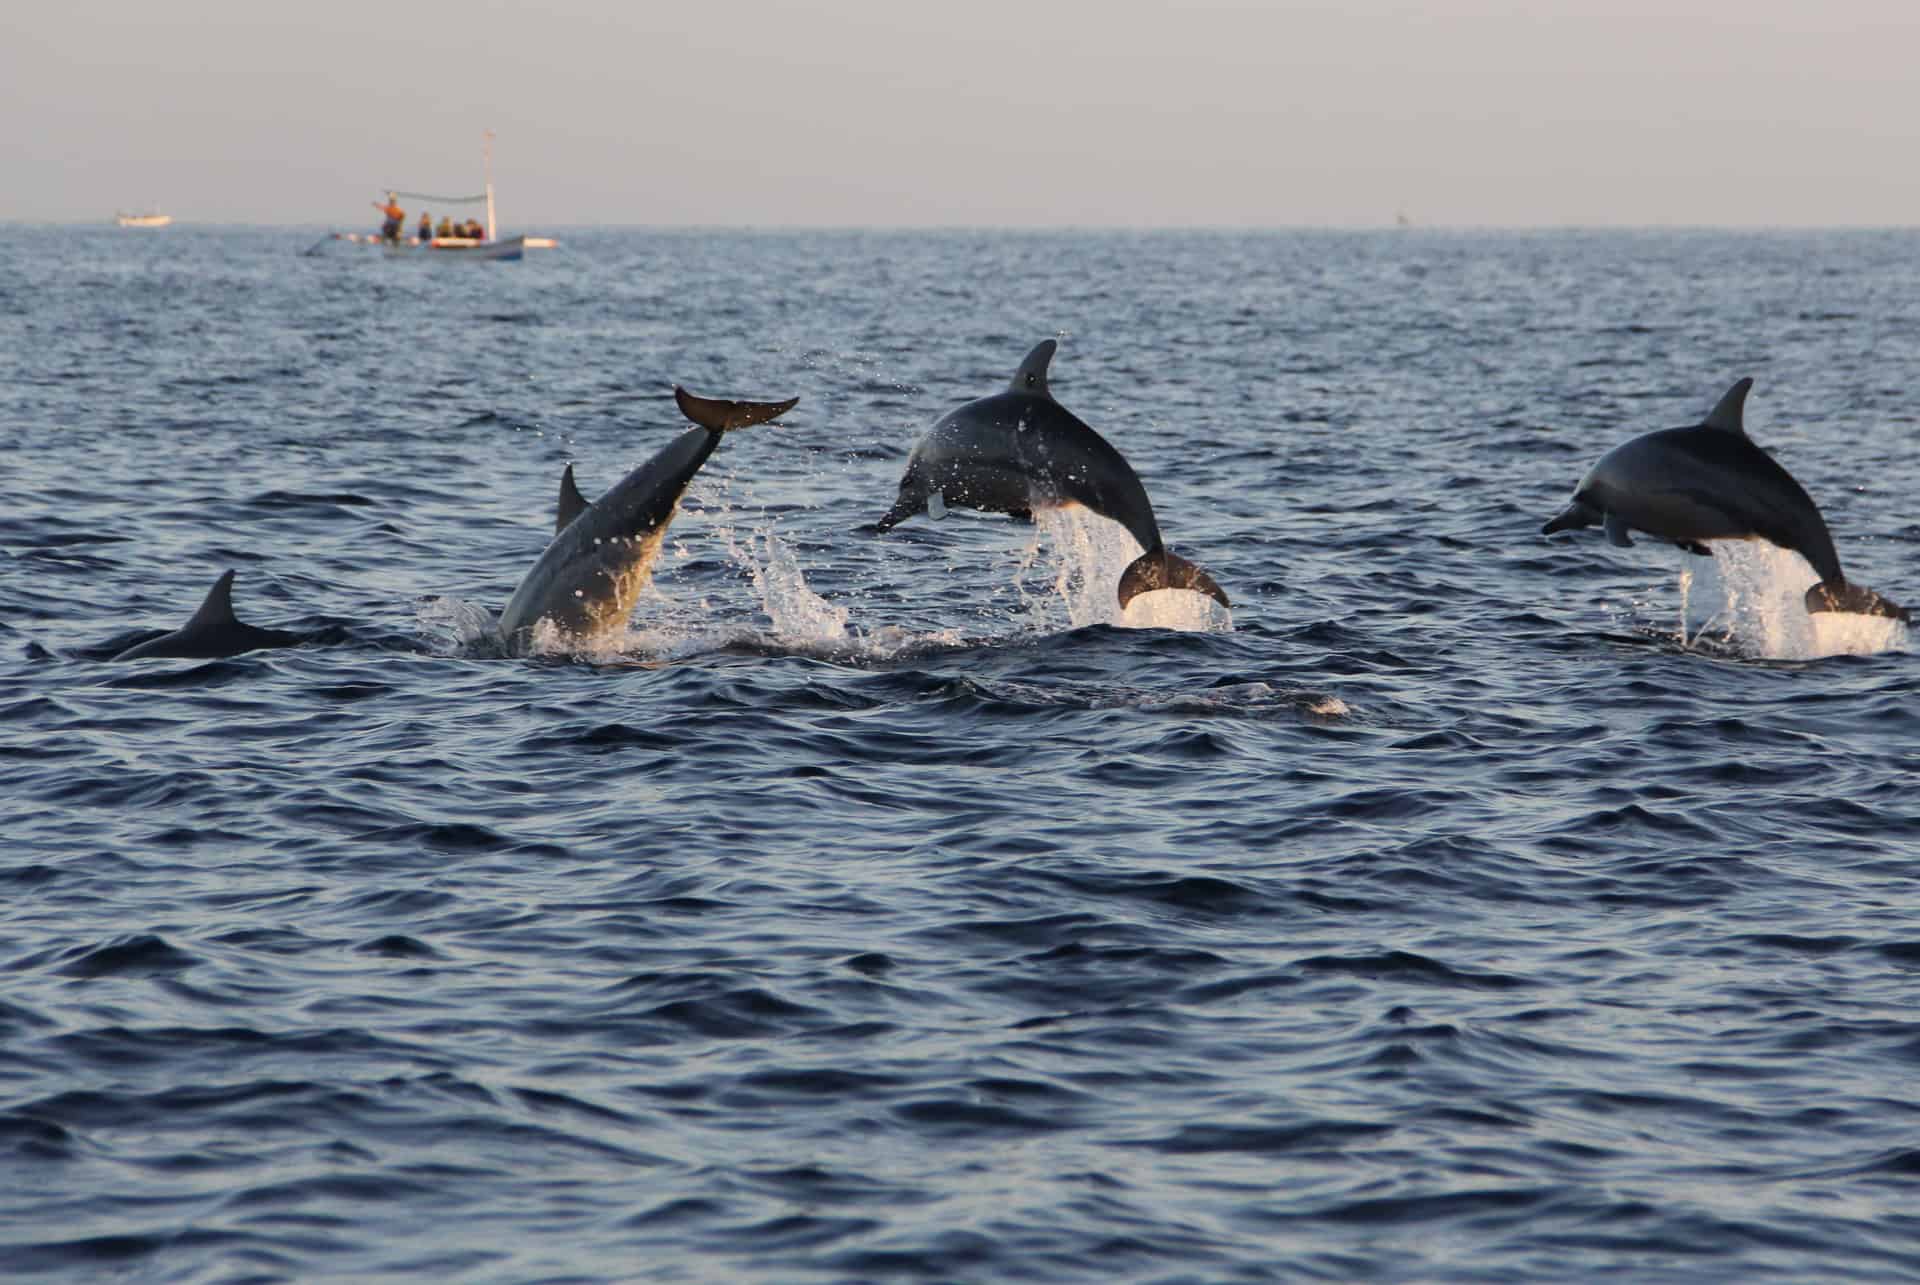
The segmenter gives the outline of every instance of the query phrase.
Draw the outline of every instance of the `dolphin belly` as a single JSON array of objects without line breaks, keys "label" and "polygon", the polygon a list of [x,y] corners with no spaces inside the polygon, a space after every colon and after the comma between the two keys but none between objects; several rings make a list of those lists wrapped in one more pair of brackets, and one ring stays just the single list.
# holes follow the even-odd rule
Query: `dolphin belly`
[{"label": "dolphin belly", "polygon": [[583,532],[574,540],[556,539],[525,576],[502,613],[499,625],[501,635],[517,646],[524,647],[534,626],[542,619],[570,638],[587,642],[622,630],[647,583],[673,514],[669,513],[663,521],[632,534]]},{"label": "dolphin belly", "polygon": [[1754,522],[1736,511],[1736,506],[1715,502],[1714,498],[1702,491],[1657,490],[1625,494],[1614,492],[1602,499],[1610,539],[1616,524],[1676,544],[1697,544],[1705,541],[1750,538],[1756,535]]},{"label": "dolphin belly", "polygon": [[937,494],[946,508],[970,508],[978,511],[1009,514],[1030,513],[1037,508],[1058,507],[1062,501],[1027,471],[1011,460],[950,460],[926,472],[926,489],[929,500]]}]

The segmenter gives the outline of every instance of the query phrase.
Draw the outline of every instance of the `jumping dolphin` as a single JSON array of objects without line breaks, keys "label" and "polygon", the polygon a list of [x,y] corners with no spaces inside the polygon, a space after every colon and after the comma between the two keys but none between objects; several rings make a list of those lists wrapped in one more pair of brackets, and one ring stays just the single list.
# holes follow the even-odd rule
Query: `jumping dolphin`
[{"label": "jumping dolphin", "polygon": [[1051,397],[1046,372],[1058,345],[1050,338],[1039,343],[1023,360],[1006,391],[961,405],[940,419],[916,444],[903,475],[895,504],[873,527],[882,533],[923,511],[938,519],[952,506],[1006,514],[1029,521],[1035,509],[1081,505],[1124,526],[1146,551],[1122,573],[1116,593],[1122,609],[1139,593],[1165,588],[1194,589],[1230,606],[1226,593],[1200,568],[1165,549],[1149,498],[1137,475],[1113,446]]},{"label": "jumping dolphin", "polygon": [[499,632],[511,648],[522,651],[536,623],[544,618],[573,638],[588,639],[623,628],[650,576],[655,556],[690,481],[718,445],[724,432],[769,421],[793,408],[798,398],[772,404],[700,398],[676,386],[675,399],[684,416],[698,426],[685,432],[593,502],[586,503],[573,483],[571,465],[562,478],[556,536],[513,593],[499,620]]},{"label": "jumping dolphin", "polygon": [[1601,524],[1611,544],[1630,546],[1629,530],[1638,530],[1700,555],[1709,555],[1708,540],[1759,539],[1801,554],[1821,578],[1804,596],[1807,611],[1868,614],[1908,621],[1909,611],[1845,579],[1828,527],[1807,492],[1772,457],[1745,434],[1742,411],[1752,378],[1737,381],[1700,425],[1650,432],[1608,451],[1583,477],[1568,508],[1543,526],[1543,535]]},{"label": "jumping dolphin", "polygon": [[237,620],[230,599],[235,571],[229,568],[216,581],[199,608],[182,628],[126,648],[109,659],[116,661],[156,658],[212,659],[228,657],[257,649],[297,646],[308,638],[296,633],[257,627]]}]

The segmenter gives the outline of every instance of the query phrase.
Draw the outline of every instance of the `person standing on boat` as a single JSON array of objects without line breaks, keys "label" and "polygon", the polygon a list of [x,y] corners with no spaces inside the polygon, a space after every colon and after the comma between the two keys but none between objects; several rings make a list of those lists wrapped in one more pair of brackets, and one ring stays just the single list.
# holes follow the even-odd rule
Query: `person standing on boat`
[{"label": "person standing on boat", "polygon": [[429,212],[423,211],[418,226],[418,239],[423,245],[433,240],[433,226]]},{"label": "person standing on boat", "polygon": [[373,202],[375,208],[380,209],[386,218],[382,228],[382,238],[388,242],[397,244],[405,217],[405,210],[397,204],[396,193],[389,191],[385,202]]}]

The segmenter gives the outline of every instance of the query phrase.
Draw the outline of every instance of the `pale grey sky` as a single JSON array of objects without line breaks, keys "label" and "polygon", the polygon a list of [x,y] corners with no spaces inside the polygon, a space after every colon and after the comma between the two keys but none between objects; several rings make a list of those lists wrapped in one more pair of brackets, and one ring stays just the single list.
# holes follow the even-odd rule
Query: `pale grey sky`
[{"label": "pale grey sky", "polygon": [[502,223],[513,231],[574,224],[1169,226],[1380,225],[1404,210],[1416,223],[1448,225],[1902,225],[1920,222],[1920,0],[816,0],[545,0],[538,4],[341,0],[17,0],[0,24],[0,219],[92,222],[149,202],[185,220],[370,224],[381,184],[460,193],[480,187],[479,131],[494,129]]}]

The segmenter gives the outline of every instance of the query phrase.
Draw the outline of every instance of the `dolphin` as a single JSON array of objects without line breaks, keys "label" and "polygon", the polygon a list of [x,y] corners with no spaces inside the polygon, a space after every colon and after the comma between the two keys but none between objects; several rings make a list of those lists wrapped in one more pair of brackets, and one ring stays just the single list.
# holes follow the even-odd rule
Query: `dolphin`
[{"label": "dolphin", "polygon": [[676,385],[675,401],[686,418],[696,424],[589,504],[574,485],[570,464],[562,477],[555,537],[516,588],[500,617],[498,631],[511,649],[523,650],[536,623],[545,618],[570,636],[585,640],[623,629],[649,578],[656,554],[688,485],[727,431],[773,420],[797,405],[798,397],[775,403],[715,400],[699,397]]},{"label": "dolphin", "polygon": [[114,661],[160,658],[212,659],[228,657],[257,649],[295,646],[309,640],[302,634],[258,627],[237,620],[230,600],[235,571],[229,568],[216,581],[195,613],[183,627],[129,647],[109,658]]},{"label": "dolphin", "polygon": [[1601,457],[1581,480],[1568,507],[1542,527],[1543,535],[1601,524],[1611,544],[1630,547],[1629,530],[1637,530],[1700,555],[1710,555],[1708,540],[1760,539],[1802,555],[1821,578],[1803,598],[1808,611],[1867,614],[1909,621],[1909,612],[1867,588],[1847,582],[1825,520],[1800,484],[1744,431],[1743,410],[1753,379],[1740,378],[1699,425],[1651,432],[1629,440]]},{"label": "dolphin", "polygon": [[939,519],[950,506],[1005,513],[1029,521],[1034,510],[1079,504],[1124,526],[1146,551],[1123,571],[1116,592],[1122,609],[1141,592],[1170,588],[1198,590],[1229,606],[1228,596],[1203,570],[1165,548],[1148,495],[1138,476],[1111,444],[1052,397],[1046,372],[1058,345],[1051,338],[1036,345],[1021,363],[1006,391],[963,404],[942,417],[914,446],[892,507],[872,528],[881,533],[922,512]]}]

